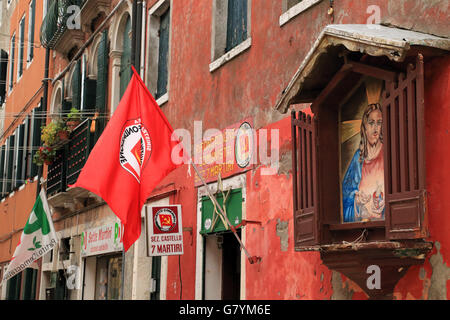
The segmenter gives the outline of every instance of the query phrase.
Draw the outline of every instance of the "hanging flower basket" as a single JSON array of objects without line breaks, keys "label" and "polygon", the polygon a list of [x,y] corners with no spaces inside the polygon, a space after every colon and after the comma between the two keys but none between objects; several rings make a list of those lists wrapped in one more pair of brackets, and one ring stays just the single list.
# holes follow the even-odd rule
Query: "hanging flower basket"
[{"label": "hanging flower basket", "polygon": [[39,166],[42,166],[43,164],[50,165],[53,163],[56,154],[56,150],[50,147],[45,146],[41,146],[35,154],[33,158],[33,162]]},{"label": "hanging flower basket", "polygon": [[52,147],[52,148],[56,149],[69,140],[69,133],[67,128],[64,122],[60,120],[53,120],[42,128],[41,137],[44,146]]}]

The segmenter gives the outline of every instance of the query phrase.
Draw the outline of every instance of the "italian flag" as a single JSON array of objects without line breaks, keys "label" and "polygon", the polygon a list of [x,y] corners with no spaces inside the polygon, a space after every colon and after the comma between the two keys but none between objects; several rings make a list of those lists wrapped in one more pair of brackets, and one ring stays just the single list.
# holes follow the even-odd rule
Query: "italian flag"
[{"label": "italian flag", "polygon": [[6,281],[27,268],[32,267],[33,262],[52,250],[57,243],[57,237],[54,228],[45,192],[42,188],[41,191],[35,203],[32,211],[25,226],[19,242],[12,258],[5,273],[2,282]]}]

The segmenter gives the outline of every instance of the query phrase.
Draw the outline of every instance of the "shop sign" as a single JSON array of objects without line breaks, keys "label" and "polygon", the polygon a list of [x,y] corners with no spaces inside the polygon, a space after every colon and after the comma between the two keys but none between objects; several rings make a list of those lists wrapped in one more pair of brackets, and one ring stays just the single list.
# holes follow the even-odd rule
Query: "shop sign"
[{"label": "shop sign", "polygon": [[102,254],[119,251],[123,251],[123,226],[118,220],[117,222],[94,228],[82,232],[81,237],[81,253],[82,257]]},{"label": "shop sign", "polygon": [[183,233],[182,220],[181,205],[170,205],[166,206],[147,206],[146,209],[147,233],[147,240],[148,244],[147,249],[148,256],[158,256],[181,255],[183,254]]},{"label": "shop sign", "polygon": [[[206,138],[201,139],[200,143],[194,143],[194,160],[201,159],[199,163],[196,162],[199,172],[207,183],[216,181],[219,173],[223,179],[246,171],[252,168],[254,164],[255,158],[254,154],[256,150],[255,145],[253,122],[252,118],[247,118],[241,122],[228,126],[223,130]],[[195,174],[195,187],[201,186],[203,181]]]}]

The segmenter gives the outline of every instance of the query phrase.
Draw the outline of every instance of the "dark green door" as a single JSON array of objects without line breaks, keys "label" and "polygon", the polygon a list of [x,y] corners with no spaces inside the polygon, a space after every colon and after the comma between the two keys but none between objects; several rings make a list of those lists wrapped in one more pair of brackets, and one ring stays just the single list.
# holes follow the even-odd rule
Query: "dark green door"
[{"label": "dark green door", "polygon": [[120,99],[126,90],[132,74],[131,65],[131,40],[130,36],[131,28],[131,20],[128,16],[125,29],[123,36],[123,51],[121,59],[120,80]]}]

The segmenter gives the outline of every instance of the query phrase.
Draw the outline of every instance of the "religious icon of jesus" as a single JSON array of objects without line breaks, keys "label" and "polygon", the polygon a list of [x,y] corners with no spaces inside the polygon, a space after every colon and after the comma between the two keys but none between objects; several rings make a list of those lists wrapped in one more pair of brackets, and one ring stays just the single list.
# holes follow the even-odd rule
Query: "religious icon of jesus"
[{"label": "religious icon of jesus", "polygon": [[359,135],[359,144],[352,158],[342,181],[342,192],[343,222],[352,222],[376,220],[384,219],[385,196],[384,191],[384,164],[383,153],[382,114],[381,106],[378,101],[381,87],[378,87],[375,100],[372,93],[369,88],[367,91],[369,104],[365,108],[362,116]]}]

